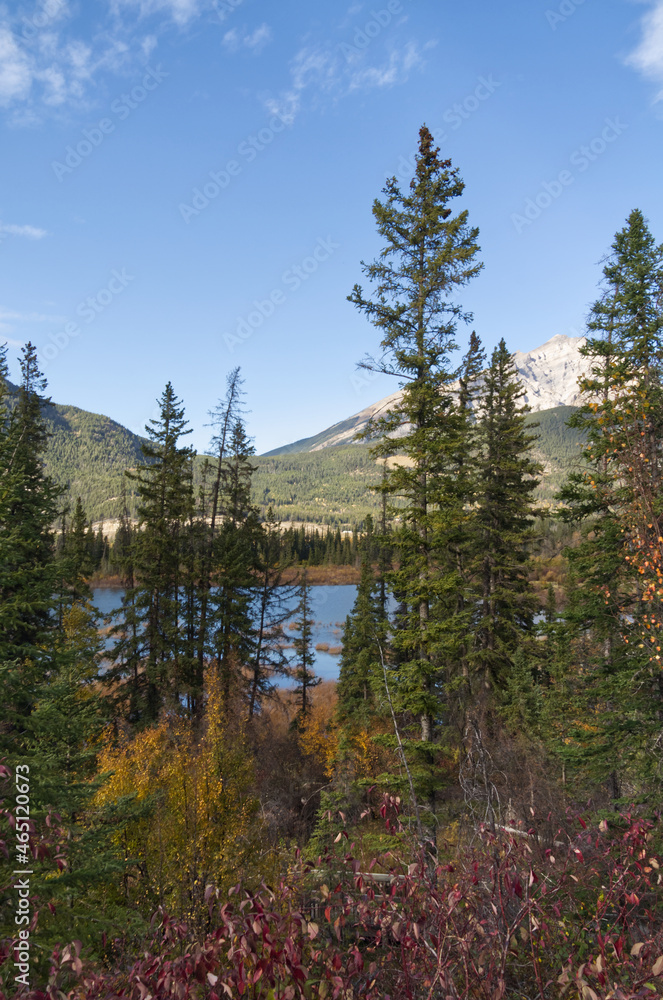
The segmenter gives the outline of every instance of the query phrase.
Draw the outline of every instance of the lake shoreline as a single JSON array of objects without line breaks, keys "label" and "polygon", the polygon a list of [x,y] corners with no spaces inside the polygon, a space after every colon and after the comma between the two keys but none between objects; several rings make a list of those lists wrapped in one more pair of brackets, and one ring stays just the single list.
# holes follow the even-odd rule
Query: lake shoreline
[{"label": "lake shoreline", "polygon": [[[360,581],[360,570],[353,566],[292,566],[283,571],[282,581],[285,586],[299,583],[305,570],[306,571],[309,584],[313,586],[335,586],[358,585]],[[92,589],[125,589],[125,585],[120,576],[116,575],[95,575],[86,582]]]},{"label": "lake shoreline", "polygon": [[[351,612],[356,600],[357,588],[356,584],[344,584],[336,579],[336,584],[316,585],[311,587],[309,608],[311,624],[311,641],[312,667],[317,676],[325,680],[336,681],[339,677],[344,627],[348,616]],[[117,578],[110,578],[111,586],[94,587],[92,601],[105,623],[121,620],[124,589],[118,585]],[[296,621],[299,596],[295,588],[287,588],[282,596],[285,603],[281,609],[286,612],[281,643],[289,661],[294,662],[294,642],[297,637]],[[113,645],[109,625],[105,624],[101,632],[106,651]]]}]

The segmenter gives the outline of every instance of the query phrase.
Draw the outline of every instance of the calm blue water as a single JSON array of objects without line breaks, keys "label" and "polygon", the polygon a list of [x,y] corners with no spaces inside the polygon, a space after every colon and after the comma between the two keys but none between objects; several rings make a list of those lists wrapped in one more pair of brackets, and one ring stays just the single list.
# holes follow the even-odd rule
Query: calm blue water
[{"label": "calm blue water", "polygon": [[[352,609],[356,596],[357,589],[355,585],[342,585],[340,586],[315,586],[311,588],[311,616],[315,622],[313,633],[313,644],[327,643],[331,647],[340,646],[345,619]],[[124,591],[119,588],[99,588],[93,591],[93,603],[104,616],[120,608]],[[324,679],[337,680],[339,672],[339,657],[322,651],[315,650],[315,670],[317,675]],[[286,626],[284,630],[287,642],[294,633]],[[298,602],[295,595],[292,602],[293,612]]]}]

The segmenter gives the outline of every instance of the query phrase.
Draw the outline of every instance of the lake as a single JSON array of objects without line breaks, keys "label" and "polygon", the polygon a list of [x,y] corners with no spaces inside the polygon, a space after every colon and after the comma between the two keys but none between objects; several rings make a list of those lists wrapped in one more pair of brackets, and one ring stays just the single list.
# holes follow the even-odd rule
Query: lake
[{"label": "lake", "polygon": [[[342,633],[346,617],[352,609],[356,597],[357,589],[355,585],[322,586],[311,586],[311,616],[315,623],[313,629],[313,645],[325,643],[332,647],[341,645]],[[107,615],[120,608],[124,591],[119,588],[102,588],[93,590],[93,603],[103,615]],[[314,650],[316,675],[326,680],[337,680],[339,673],[340,657],[318,650]],[[293,633],[286,625],[284,630],[287,642],[291,641]],[[293,613],[297,604],[297,598],[295,593],[292,603]]]}]

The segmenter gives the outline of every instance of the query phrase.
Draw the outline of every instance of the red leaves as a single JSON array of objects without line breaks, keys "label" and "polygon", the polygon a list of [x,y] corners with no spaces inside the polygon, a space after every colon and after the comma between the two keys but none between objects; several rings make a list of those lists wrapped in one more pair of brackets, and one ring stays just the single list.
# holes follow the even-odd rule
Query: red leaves
[{"label": "red leaves", "polygon": [[657,959],[652,968],[652,975],[657,977],[663,975],[663,955]]},{"label": "red leaves", "polygon": [[61,961],[63,965],[69,965],[76,976],[81,976],[83,969],[83,965],[80,957],[82,948],[82,944],[78,939],[65,947],[62,953]]},{"label": "red leaves", "polygon": [[[652,857],[647,824],[636,820],[619,842],[586,830],[567,849],[560,845],[554,866],[535,846],[492,837],[431,874],[423,864],[402,867],[388,884],[363,877],[355,858],[336,859],[326,874],[332,889],[315,881],[315,876],[303,864],[278,888],[249,895],[236,886],[229,902],[219,905],[215,889],[206,887],[212,922],[208,936],[197,945],[185,927],[161,912],[154,916],[152,945],[131,970],[93,974],[84,970],[79,941],[72,944],[54,962],[54,977],[71,1000],[148,1000],[212,1000],[277,996],[282,1000],[304,1000],[313,996],[326,1000],[352,995],[367,1000],[435,995],[504,1000],[514,982],[522,995],[544,996],[555,982],[575,996],[600,1000],[661,995],[651,979],[663,974],[663,906],[658,882],[659,861]],[[78,977],[78,986],[71,986],[70,976]],[[317,915],[322,902],[325,921]]]}]

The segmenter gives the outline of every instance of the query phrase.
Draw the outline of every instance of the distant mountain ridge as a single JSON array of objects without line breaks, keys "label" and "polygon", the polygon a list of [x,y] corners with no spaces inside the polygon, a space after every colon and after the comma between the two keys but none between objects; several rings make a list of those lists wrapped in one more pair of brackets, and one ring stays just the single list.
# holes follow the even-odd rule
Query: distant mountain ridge
[{"label": "distant mountain ridge", "polygon": [[[122,493],[126,490],[129,509],[133,513],[134,505],[130,487],[124,475],[125,470],[134,468],[144,460],[141,447],[145,440],[110,418],[72,406],[49,402],[44,404],[42,410],[48,436],[45,458],[45,470],[64,490],[63,502],[73,506],[77,497],[81,496],[88,516],[96,522],[114,520],[122,511]],[[6,380],[10,395],[8,401],[10,408],[14,405],[18,388]]]},{"label": "distant mountain ridge", "polygon": [[[370,488],[380,480],[380,470],[371,458],[368,444],[353,444],[354,435],[365,426],[370,418],[392,407],[401,394],[396,392],[320,433],[253,460],[256,468],[253,479],[253,500],[264,512],[270,505],[282,522],[314,522],[345,526],[362,523],[368,513],[376,515],[380,499]],[[46,470],[64,489],[63,501],[71,507],[80,494],[88,516],[110,534],[122,509],[124,491],[130,513],[135,514],[136,498],[123,473],[145,461],[140,448],[145,439],[105,416],[62,404],[51,404],[43,407],[49,437],[45,459]],[[550,502],[569,472],[578,465],[583,435],[566,424],[578,401],[576,380],[583,370],[583,360],[577,352],[584,338],[557,337],[529,353],[519,352],[515,356],[527,393],[527,401],[535,412],[531,422],[538,424],[534,458],[543,464],[544,476],[537,495],[544,502]]]},{"label": "distant mountain ridge", "polygon": [[526,390],[525,400],[534,413],[560,406],[578,406],[580,402],[580,394],[577,381],[588,372],[589,361],[580,354],[580,348],[586,344],[586,337],[569,337],[565,335],[556,335],[543,345],[527,353],[518,351],[513,354],[514,360]]},{"label": "distant mountain ridge", "polygon": [[[530,352],[514,352],[514,361],[519,372],[526,392],[525,401],[534,413],[562,406],[577,406],[579,402],[578,378],[587,371],[588,361],[580,355],[580,348],[587,342],[585,337],[569,337],[560,333]],[[392,409],[401,398],[402,391],[398,390],[350,417],[333,425],[318,434],[268,452],[265,457],[316,451],[340,445],[349,445],[354,441],[355,435],[365,430],[370,420]]]}]

